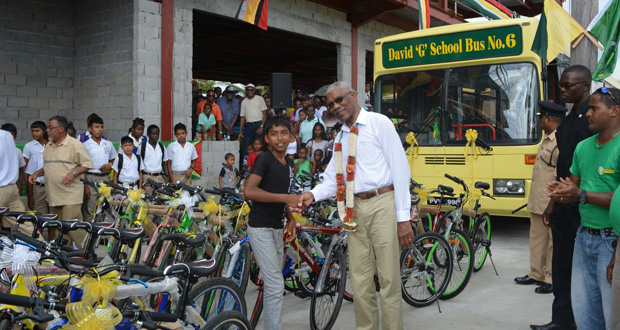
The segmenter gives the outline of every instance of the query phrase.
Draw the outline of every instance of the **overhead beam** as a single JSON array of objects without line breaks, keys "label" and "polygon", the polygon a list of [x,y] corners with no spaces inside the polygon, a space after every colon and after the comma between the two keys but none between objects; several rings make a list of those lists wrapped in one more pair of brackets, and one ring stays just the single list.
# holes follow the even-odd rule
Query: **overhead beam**
[{"label": "overhead beam", "polygon": [[[437,8],[431,5],[430,8],[430,14],[431,18],[434,18],[448,24],[458,24],[466,22],[464,19],[455,16],[446,11]],[[408,6],[417,11],[419,11],[418,0],[401,0],[406,2]]]}]

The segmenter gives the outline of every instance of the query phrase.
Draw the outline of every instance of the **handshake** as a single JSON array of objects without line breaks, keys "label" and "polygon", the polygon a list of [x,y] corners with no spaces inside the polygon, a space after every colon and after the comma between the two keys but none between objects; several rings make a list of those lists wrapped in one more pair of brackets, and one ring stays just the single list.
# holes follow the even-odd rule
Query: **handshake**
[{"label": "handshake", "polygon": [[314,202],[314,195],[310,192],[306,192],[300,195],[296,194],[290,194],[286,195],[286,200],[285,202],[291,212],[302,213],[310,204]]}]

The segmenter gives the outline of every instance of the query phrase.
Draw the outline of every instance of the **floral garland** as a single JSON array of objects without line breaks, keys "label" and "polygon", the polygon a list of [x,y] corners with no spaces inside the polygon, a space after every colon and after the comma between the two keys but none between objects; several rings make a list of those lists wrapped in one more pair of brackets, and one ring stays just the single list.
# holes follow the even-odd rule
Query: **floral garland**
[{"label": "floral garland", "polygon": [[[345,231],[355,231],[358,225],[353,221],[354,211],[354,185],[355,171],[357,139],[359,132],[357,125],[351,127],[349,139],[349,149],[346,168],[346,184],[343,170],[342,153],[342,143],[340,141],[334,144],[334,153],[336,169],[336,179],[337,187],[336,198],[339,214],[343,217]],[[342,139],[343,133],[341,133],[340,139]],[[346,207],[345,204],[345,193],[346,195]]]}]

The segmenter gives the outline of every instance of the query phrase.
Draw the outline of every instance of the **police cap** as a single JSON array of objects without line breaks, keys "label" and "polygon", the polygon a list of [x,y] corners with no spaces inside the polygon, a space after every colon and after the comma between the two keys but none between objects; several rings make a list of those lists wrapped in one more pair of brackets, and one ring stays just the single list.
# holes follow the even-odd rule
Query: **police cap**
[{"label": "police cap", "polygon": [[537,114],[538,116],[543,115],[553,116],[558,117],[564,117],[567,111],[568,111],[565,107],[552,102],[544,101],[540,101],[538,102],[539,106],[539,110]]}]

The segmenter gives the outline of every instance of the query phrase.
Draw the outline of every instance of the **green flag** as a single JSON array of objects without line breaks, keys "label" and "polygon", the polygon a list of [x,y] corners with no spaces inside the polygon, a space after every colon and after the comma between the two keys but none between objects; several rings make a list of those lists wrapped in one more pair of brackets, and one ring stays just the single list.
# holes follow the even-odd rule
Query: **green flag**
[{"label": "green flag", "polygon": [[620,0],[610,0],[601,12],[593,20],[588,28],[591,34],[595,36],[605,47],[601,58],[593,72],[593,80],[599,81],[608,77],[614,72],[618,56],[618,43],[620,40]]}]

